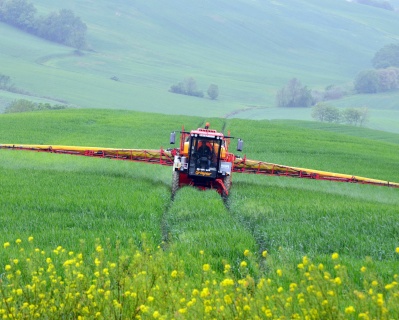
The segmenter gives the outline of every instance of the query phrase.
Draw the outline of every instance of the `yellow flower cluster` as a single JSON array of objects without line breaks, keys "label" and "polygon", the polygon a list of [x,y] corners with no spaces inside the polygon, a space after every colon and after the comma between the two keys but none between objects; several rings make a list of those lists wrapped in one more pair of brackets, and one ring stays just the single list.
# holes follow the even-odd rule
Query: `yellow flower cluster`
[{"label": "yellow flower cluster", "polygon": [[[48,253],[38,248],[30,250],[28,244],[32,245],[33,238],[29,238],[27,242],[22,240],[4,243],[5,252],[18,252],[18,257],[12,254],[2,270],[0,297],[0,319],[22,319],[41,318],[60,319],[65,318],[82,319],[240,319],[322,319],[326,318],[381,319],[399,319],[399,288],[397,275],[388,283],[384,284],[369,271],[374,268],[369,264],[358,270],[358,276],[363,278],[364,287],[359,288],[353,283],[337,252],[333,254],[328,262],[315,264],[306,256],[300,260],[294,273],[283,266],[275,269],[271,263],[268,271],[255,270],[259,264],[267,265],[272,256],[264,252],[258,255],[247,250],[243,252],[244,260],[231,263],[223,262],[225,267],[220,270],[215,266],[205,262],[206,254],[201,252],[201,262],[196,266],[187,266],[181,259],[177,261],[173,252],[147,248],[139,249],[133,245],[121,254],[116,261],[109,261],[107,252],[99,242],[89,256],[68,251],[60,246]],[[9,251],[14,245],[19,251]],[[25,250],[20,250],[26,244]]]}]

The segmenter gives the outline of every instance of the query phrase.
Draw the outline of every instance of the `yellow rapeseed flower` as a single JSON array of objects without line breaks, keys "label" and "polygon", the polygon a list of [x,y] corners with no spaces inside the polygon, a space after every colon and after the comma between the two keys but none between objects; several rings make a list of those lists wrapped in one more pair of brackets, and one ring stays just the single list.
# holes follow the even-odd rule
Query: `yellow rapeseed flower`
[{"label": "yellow rapeseed flower", "polygon": [[15,244],[19,244],[18,245],[22,243],[22,240],[21,239],[17,239],[15,242],[17,243]]},{"label": "yellow rapeseed flower", "polygon": [[336,277],[334,280],[334,283],[338,285],[341,285],[342,283],[342,279],[341,281],[340,277]]},{"label": "yellow rapeseed flower", "polygon": [[362,266],[360,270],[360,271],[364,273],[365,271],[366,273],[367,268],[364,266]]},{"label": "yellow rapeseed flower", "polygon": [[246,257],[250,255],[250,252],[247,248],[244,252],[244,256],[246,256]]},{"label": "yellow rapeseed flower", "polygon": [[210,265],[208,264],[204,264],[203,267],[203,271],[207,272],[208,271],[210,270]]},{"label": "yellow rapeseed flower", "polygon": [[173,270],[171,273],[171,277],[174,278],[176,278],[178,274],[177,270]]},{"label": "yellow rapeseed flower", "polygon": [[265,258],[267,257],[268,252],[266,250],[262,252],[262,257]]},{"label": "yellow rapeseed flower", "polygon": [[267,318],[272,318],[273,317],[273,313],[272,313],[271,309],[266,309],[264,312]]},{"label": "yellow rapeseed flower", "polygon": [[227,304],[232,304],[233,301],[232,300],[230,296],[231,295],[225,295],[224,298],[224,302]]},{"label": "yellow rapeseed flower", "polygon": [[395,252],[399,254],[399,247],[396,247]]},{"label": "yellow rapeseed flower", "polygon": [[145,313],[148,312],[149,307],[148,309],[148,307],[144,305],[140,305],[139,310],[140,308],[141,312]]},{"label": "yellow rapeseed flower", "polygon": [[29,242],[32,242],[34,240],[33,236],[29,236],[28,239]]},{"label": "yellow rapeseed flower", "polygon": [[241,267],[245,268],[247,266],[247,262],[246,261],[242,261],[240,264]]},{"label": "yellow rapeseed flower", "polygon": [[332,259],[335,260],[337,260],[339,258],[339,254],[337,253],[333,253],[332,255]]},{"label": "yellow rapeseed flower", "polygon": [[203,298],[204,298],[210,295],[210,293],[209,288],[206,287],[201,291],[201,295],[199,295]]},{"label": "yellow rapeseed flower", "polygon": [[279,277],[281,277],[283,273],[281,269],[278,269],[276,272]]},{"label": "yellow rapeseed flower", "polygon": [[221,282],[221,284],[223,287],[229,286],[233,286],[234,284],[234,280],[229,278],[225,279]]},{"label": "yellow rapeseed flower", "polygon": [[5,267],[5,271],[7,271],[11,270],[11,265],[6,265]]},{"label": "yellow rapeseed flower", "polygon": [[199,290],[198,289],[194,289],[192,292],[192,296],[197,296],[199,294]]},{"label": "yellow rapeseed flower", "polygon": [[389,284],[385,285],[385,289],[388,290],[392,289],[392,287],[393,289],[395,285],[391,283],[392,284]]},{"label": "yellow rapeseed flower", "polygon": [[9,242],[5,242],[3,245],[4,248],[6,248],[10,246],[10,243]]},{"label": "yellow rapeseed flower", "polygon": [[383,294],[377,294],[377,305],[381,307],[382,306],[384,305],[384,301]]},{"label": "yellow rapeseed flower", "polygon": [[156,319],[160,317],[160,313],[158,311],[154,311],[153,316],[154,319]]}]

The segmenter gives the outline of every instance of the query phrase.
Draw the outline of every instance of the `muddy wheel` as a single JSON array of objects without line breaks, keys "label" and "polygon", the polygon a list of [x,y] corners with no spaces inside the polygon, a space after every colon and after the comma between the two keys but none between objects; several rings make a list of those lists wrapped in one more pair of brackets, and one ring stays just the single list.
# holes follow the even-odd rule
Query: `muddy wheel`
[{"label": "muddy wheel", "polygon": [[227,203],[227,202],[229,195],[232,182],[231,175],[223,177],[223,181],[224,185],[227,192],[227,194],[223,189],[222,196],[222,197],[225,203]]},{"label": "muddy wheel", "polygon": [[176,193],[179,188],[179,171],[173,171],[172,182],[172,201],[174,198]]}]

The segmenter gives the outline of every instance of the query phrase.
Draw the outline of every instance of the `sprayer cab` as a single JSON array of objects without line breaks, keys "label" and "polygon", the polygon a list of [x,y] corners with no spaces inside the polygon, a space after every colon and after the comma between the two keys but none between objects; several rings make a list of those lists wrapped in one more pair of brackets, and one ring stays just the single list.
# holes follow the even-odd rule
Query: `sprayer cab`
[{"label": "sprayer cab", "polygon": [[[234,154],[228,152],[231,137],[227,136],[210,128],[208,122],[204,128],[200,128],[187,132],[182,128],[180,142],[180,149],[176,149],[176,154],[174,160],[173,173],[174,171],[174,185],[172,189],[177,189],[184,185],[189,185],[196,186],[202,189],[212,188],[217,189],[220,194],[227,196],[231,183],[231,175],[233,168],[235,158]],[[171,132],[170,143],[175,143],[175,132]],[[239,138],[238,149],[242,149],[243,143]]]}]

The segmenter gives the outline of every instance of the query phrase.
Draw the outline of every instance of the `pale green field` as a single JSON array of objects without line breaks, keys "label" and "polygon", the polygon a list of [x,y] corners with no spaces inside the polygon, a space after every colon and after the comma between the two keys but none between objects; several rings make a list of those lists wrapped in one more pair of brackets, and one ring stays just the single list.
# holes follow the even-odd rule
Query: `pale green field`
[{"label": "pale green field", "polygon": [[[56,45],[22,33],[0,23],[2,49],[0,53],[2,64],[0,72],[10,76],[17,87],[43,98],[60,100],[76,107],[138,110],[173,114],[224,117],[232,112],[253,106],[270,108],[274,106],[276,93],[291,77],[297,77],[310,88],[321,90],[329,84],[348,86],[359,71],[370,67],[370,60],[380,47],[398,38],[399,22],[395,13],[341,1],[324,1],[322,6],[314,1],[301,1],[295,6],[284,5],[278,2],[262,3],[239,1],[233,4],[227,1],[208,1],[200,5],[194,1],[188,1],[183,5],[176,1],[161,3],[154,1],[132,4],[125,1],[112,2],[98,1],[94,7],[90,1],[70,1],[61,5],[71,9],[87,23],[89,50],[82,56],[75,56],[72,49]],[[220,93],[217,101],[177,95],[167,92],[171,85],[187,77],[195,77],[200,90],[206,91],[210,83],[218,84]],[[307,113],[275,110],[270,114],[261,111],[238,113],[242,118],[261,119],[308,119]],[[372,105],[368,104],[369,96],[360,101],[356,98],[352,102],[380,109],[397,109],[397,93],[371,97]],[[397,126],[388,119],[395,119],[396,114],[382,112],[369,123],[371,128],[381,128],[397,132]],[[53,1],[39,0],[34,2],[41,14],[58,9]],[[21,97],[0,91],[0,111],[13,100]],[[120,82],[109,80],[116,75]],[[179,14],[184,9],[185,15]]]}]

